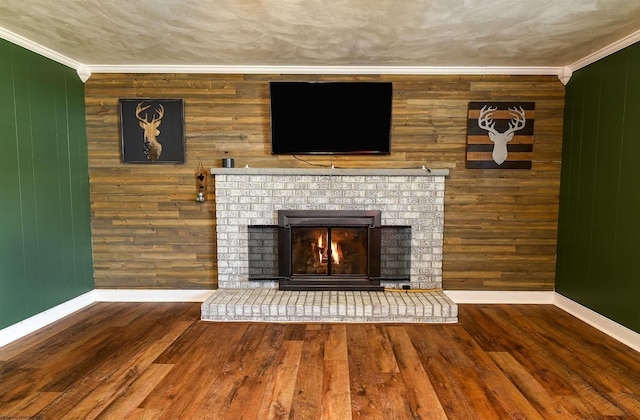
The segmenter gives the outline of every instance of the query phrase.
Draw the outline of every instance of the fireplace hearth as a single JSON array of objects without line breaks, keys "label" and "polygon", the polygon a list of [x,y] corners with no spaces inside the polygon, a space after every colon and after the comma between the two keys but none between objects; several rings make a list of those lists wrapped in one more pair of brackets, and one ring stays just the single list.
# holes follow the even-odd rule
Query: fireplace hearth
[{"label": "fireplace hearth", "polygon": [[[248,168],[213,168],[216,203],[216,232],[218,287],[202,305],[202,319],[212,321],[303,322],[392,322],[438,323],[457,321],[457,307],[442,290],[442,260],[444,217],[444,197],[446,169],[341,169]],[[384,291],[352,290],[279,290],[286,277],[280,277],[279,210],[366,211],[371,209],[380,210],[381,218],[379,229],[370,220],[360,225],[350,220],[346,227],[320,221],[319,225],[301,225],[297,241],[307,243],[307,258],[289,269],[296,282],[311,282],[317,287],[327,280],[345,286],[354,281],[361,287],[379,282]],[[381,236],[380,279],[376,278],[371,267],[371,233],[379,230]],[[334,250],[330,253],[323,237],[321,247],[318,238],[321,233],[343,242],[346,237],[352,244],[341,243],[337,253],[342,252],[342,263],[332,263]],[[364,246],[362,231],[366,231],[367,257],[365,262],[348,254]],[[309,256],[308,249],[314,242],[318,254]],[[411,293],[398,291],[409,287]]]},{"label": "fireplace hearth", "polygon": [[279,210],[278,215],[278,224],[279,286],[280,290],[343,290],[380,291],[384,288],[380,285],[381,211]]}]

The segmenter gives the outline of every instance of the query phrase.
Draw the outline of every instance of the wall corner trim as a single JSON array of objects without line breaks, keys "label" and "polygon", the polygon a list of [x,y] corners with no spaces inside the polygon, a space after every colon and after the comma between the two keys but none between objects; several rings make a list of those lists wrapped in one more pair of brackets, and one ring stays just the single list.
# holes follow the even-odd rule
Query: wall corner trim
[{"label": "wall corner trim", "polygon": [[83,83],[87,83],[86,82],[91,76],[91,71],[88,67],[84,65],[80,65],[76,70],[79,77]]},{"label": "wall corner trim", "polygon": [[573,73],[573,71],[567,66],[561,68],[558,77],[562,84],[566,86],[569,81],[570,80]]}]

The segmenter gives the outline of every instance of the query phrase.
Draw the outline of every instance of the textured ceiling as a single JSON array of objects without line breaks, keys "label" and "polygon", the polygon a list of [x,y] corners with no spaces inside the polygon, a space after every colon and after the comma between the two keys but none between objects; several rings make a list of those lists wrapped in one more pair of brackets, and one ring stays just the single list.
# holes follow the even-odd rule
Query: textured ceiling
[{"label": "textured ceiling", "polygon": [[634,0],[209,0],[0,0],[0,28],[87,66],[124,66],[147,65],[192,66],[559,66],[566,66],[640,30],[640,1]]}]

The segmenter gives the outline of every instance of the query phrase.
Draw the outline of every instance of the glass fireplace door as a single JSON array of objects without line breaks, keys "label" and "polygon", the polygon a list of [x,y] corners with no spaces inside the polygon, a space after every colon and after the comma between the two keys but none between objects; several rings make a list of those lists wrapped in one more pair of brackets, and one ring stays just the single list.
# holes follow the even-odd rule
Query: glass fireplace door
[{"label": "glass fireplace door", "polygon": [[340,227],[293,227],[291,232],[292,245],[291,243],[292,276],[357,276],[361,277],[367,275],[368,259],[368,227],[349,227],[342,226]]}]

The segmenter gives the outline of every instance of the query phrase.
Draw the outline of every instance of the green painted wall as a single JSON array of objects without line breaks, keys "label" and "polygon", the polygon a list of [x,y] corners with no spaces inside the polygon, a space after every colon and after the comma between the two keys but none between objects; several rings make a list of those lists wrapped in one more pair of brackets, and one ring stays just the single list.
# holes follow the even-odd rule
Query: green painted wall
[{"label": "green painted wall", "polygon": [[84,103],[84,87],[74,70],[0,39],[0,329],[16,323],[93,289],[86,126]]},{"label": "green painted wall", "polygon": [[640,276],[637,264],[640,260],[640,105],[640,42],[575,72],[566,88],[558,244],[556,291],[563,295],[635,331],[640,333]]}]

